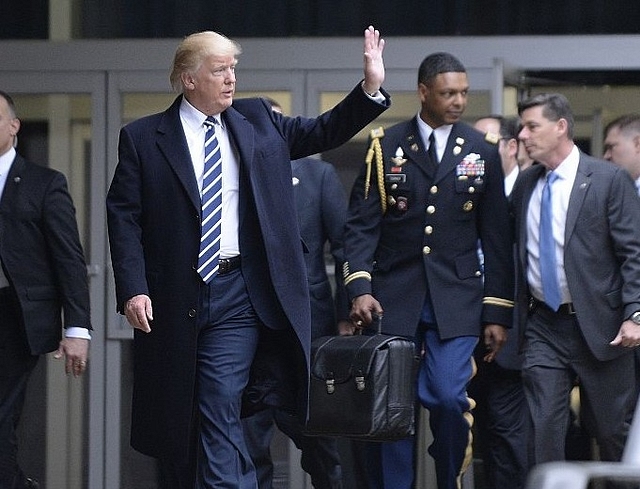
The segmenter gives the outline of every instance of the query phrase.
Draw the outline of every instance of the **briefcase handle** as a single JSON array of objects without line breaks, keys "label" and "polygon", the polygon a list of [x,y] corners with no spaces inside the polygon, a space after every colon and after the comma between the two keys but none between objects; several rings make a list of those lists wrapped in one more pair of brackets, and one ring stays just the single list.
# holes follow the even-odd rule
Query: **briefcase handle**
[{"label": "briefcase handle", "polygon": [[[377,334],[381,334],[382,332],[382,323],[383,315],[375,313],[372,313],[372,323],[366,327],[369,328],[375,328]],[[360,328],[356,330],[356,335],[361,335],[363,331],[366,328]]]}]

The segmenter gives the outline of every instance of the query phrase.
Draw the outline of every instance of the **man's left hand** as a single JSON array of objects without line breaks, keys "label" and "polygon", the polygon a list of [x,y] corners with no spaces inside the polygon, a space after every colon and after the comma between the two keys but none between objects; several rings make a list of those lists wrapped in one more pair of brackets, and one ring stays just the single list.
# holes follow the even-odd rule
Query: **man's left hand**
[{"label": "man's left hand", "polygon": [[629,320],[625,320],[622,324],[616,337],[609,344],[613,346],[620,346],[632,348],[640,346],[640,326]]},{"label": "man's left hand", "polygon": [[64,357],[65,359],[65,371],[67,375],[72,373],[76,377],[80,376],[86,370],[87,366],[89,346],[89,340],[80,338],[63,338],[60,343],[58,350],[54,353],[54,357],[57,359]]},{"label": "man's left hand", "polygon": [[495,324],[489,324],[484,327],[483,338],[487,351],[484,357],[484,361],[488,362],[492,362],[506,341],[507,339],[507,331],[504,326]]},{"label": "man's left hand", "polygon": [[363,88],[367,94],[373,95],[378,92],[385,78],[385,69],[382,54],[384,49],[385,41],[380,36],[380,32],[370,25],[365,31],[364,35],[364,77]]}]

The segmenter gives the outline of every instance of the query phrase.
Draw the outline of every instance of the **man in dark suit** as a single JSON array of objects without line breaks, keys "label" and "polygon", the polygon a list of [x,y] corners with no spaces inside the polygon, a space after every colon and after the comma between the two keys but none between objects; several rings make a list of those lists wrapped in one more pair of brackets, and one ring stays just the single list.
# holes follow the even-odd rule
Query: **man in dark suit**
[{"label": "man in dark suit", "polygon": [[[469,87],[464,66],[449,53],[437,53],[424,58],[418,73],[418,91],[422,108],[416,117],[385,130],[374,130],[370,155],[352,190],[345,233],[345,284],[352,303],[351,318],[361,328],[371,323],[373,315],[384,315],[382,331],[414,338],[418,349],[424,352],[418,379],[418,399],[430,412],[430,424],[434,439],[429,451],[435,461],[439,489],[458,488],[461,474],[470,460],[469,448],[472,401],[466,396],[466,387],[474,372],[473,350],[481,334],[487,349],[487,359],[492,360],[506,338],[506,328],[511,326],[513,305],[512,254],[507,201],[503,189],[503,175],[496,145],[486,141],[481,133],[460,121],[466,106]],[[409,489],[414,482],[413,443],[413,439],[381,444],[382,467],[385,488]],[[485,266],[481,269],[478,253],[479,242],[484,250]]]},{"label": "man in dark suit", "polygon": [[[338,334],[338,322],[349,324],[345,290],[342,283],[343,243],[342,237],[346,214],[346,194],[333,164],[314,158],[308,157],[291,161],[292,181],[296,209],[301,237],[307,250],[304,255],[310,296],[311,316],[311,339]],[[248,449],[256,469],[259,489],[271,489],[273,478],[273,464],[270,447],[274,432],[274,421],[278,428],[290,438],[301,451],[301,466],[310,476],[313,487],[317,489],[342,489],[342,469],[336,439],[328,437],[303,436],[303,426],[295,416],[277,409],[265,409],[243,419],[243,427]],[[325,244],[329,244],[335,267],[336,287],[335,300],[325,261]],[[265,98],[275,112],[282,113],[282,108],[276,100]]]},{"label": "man in dark suit", "polygon": [[519,319],[525,330],[523,381],[532,421],[533,463],[565,459],[565,441],[569,418],[569,394],[578,378],[581,392],[581,410],[587,431],[597,440],[601,459],[608,461],[620,460],[629,426],[635,391],[633,349],[640,344],[640,209],[632,180],[623,169],[581,153],[573,141],[574,119],[567,99],[559,94],[539,94],[520,103],[519,110],[523,126],[519,135],[529,154],[538,164],[523,172],[512,193],[513,214],[515,221]]},{"label": "man in dark suit", "polygon": [[[54,351],[56,358],[65,357],[65,372],[78,376],[84,372],[87,364],[90,334],[89,292],[86,266],[80,242],[73,203],[67,189],[66,179],[61,173],[29,162],[17,153],[14,146],[20,124],[12,97],[0,91],[0,265],[0,391],[0,487],[9,489],[38,488],[37,482],[25,476],[17,463],[17,448],[16,429],[23,406],[27,382],[40,355]],[[65,329],[65,337],[61,340],[63,325]]]},{"label": "man in dark suit", "polygon": [[[514,329],[510,329],[508,339],[492,363],[483,362],[485,351],[479,345],[476,349],[477,375],[473,378],[469,387],[470,396],[476,400],[474,447],[478,447],[483,463],[483,473],[488,487],[495,489],[520,489],[524,487],[528,470],[528,445],[527,440],[529,415],[521,378],[522,355],[520,349],[520,337],[516,322]],[[508,197],[519,174],[519,167],[517,162],[519,121],[517,117],[488,116],[477,120],[474,127],[497,141],[505,179],[504,183],[505,193]]]},{"label": "man in dark suit", "polygon": [[[284,406],[305,418],[309,369],[310,327],[309,294],[291,181],[290,160],[313,154],[344,143],[389,106],[388,97],[379,90],[384,77],[382,54],[384,42],[371,26],[364,33],[364,81],[333,109],[315,119],[278,115],[262,99],[233,100],[239,44],[211,30],[186,37],[177,49],[170,81],[181,94],[167,111],[128,124],[120,133],[119,161],[107,198],[108,225],[118,307],[135,329],[135,357],[132,430],[132,445],[139,451],[161,459],[166,488],[257,487],[255,470],[246,448],[240,418],[242,393],[246,413],[263,406]],[[221,234],[210,272],[198,259],[209,252],[201,249],[201,232],[210,222],[202,219],[201,198],[214,184],[202,189],[212,132],[215,136],[214,161],[222,161]]]},{"label": "man in dark suit", "polygon": [[[311,339],[338,333],[337,319],[348,324],[348,308],[341,278],[343,257],[342,236],[346,213],[346,195],[333,165],[311,157],[291,161],[294,193],[301,235],[308,251],[304,255],[309,285],[311,312]],[[294,416],[280,410],[264,410],[242,420],[249,451],[257,471],[259,489],[268,489],[272,488],[273,468],[269,448],[273,433],[274,420],[279,429],[289,437],[301,451],[301,466],[310,476],[313,487],[317,489],[339,489],[343,487],[342,470],[336,439],[327,437],[303,436],[302,426]],[[324,254],[327,241],[333,256],[338,284],[335,302],[331,284],[327,275]]]}]

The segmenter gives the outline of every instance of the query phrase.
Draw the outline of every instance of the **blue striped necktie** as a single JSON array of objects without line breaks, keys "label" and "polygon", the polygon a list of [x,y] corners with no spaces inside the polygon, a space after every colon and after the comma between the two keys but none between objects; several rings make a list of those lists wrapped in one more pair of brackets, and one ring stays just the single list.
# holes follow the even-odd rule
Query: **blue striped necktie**
[{"label": "blue striped necktie", "polygon": [[204,168],[201,201],[202,208],[201,217],[201,237],[197,271],[205,283],[209,283],[218,271],[220,252],[221,224],[222,196],[222,162],[219,142],[215,134],[216,119],[210,116],[203,122],[206,127]]},{"label": "blue striped necktie", "polygon": [[560,288],[557,276],[557,267],[552,225],[553,221],[552,216],[552,204],[551,185],[559,176],[551,171],[547,176],[542,195],[540,213],[539,244],[539,261],[544,302],[556,312],[561,304],[561,295]]}]

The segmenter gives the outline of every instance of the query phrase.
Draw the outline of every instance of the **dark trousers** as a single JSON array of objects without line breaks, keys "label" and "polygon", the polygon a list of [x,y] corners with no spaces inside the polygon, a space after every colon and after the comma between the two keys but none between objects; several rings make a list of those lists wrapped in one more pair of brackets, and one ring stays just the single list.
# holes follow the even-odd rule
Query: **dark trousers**
[{"label": "dark trousers", "polygon": [[570,393],[578,378],[581,392],[581,409],[587,430],[597,441],[600,449],[600,458],[605,461],[620,461],[631,419],[635,393],[634,357],[631,351],[610,361],[599,361],[591,353],[582,335],[575,315],[564,315],[552,312],[543,306],[539,306],[529,317],[525,337],[525,358],[523,366],[523,381],[532,421],[533,463],[565,460],[565,441],[570,420],[569,405]]},{"label": "dark trousers", "polygon": [[483,360],[484,348],[476,348],[476,361],[479,369],[470,386],[469,394],[477,403],[474,413],[476,438],[474,444],[483,460],[483,467],[487,487],[494,489],[520,489],[524,487],[529,465],[528,454],[529,413],[524,391],[520,370],[505,369],[495,362],[488,363]]},{"label": "dark trousers", "polygon": [[325,437],[304,436],[302,426],[296,417],[277,409],[266,409],[243,419],[243,426],[248,449],[256,469],[259,489],[271,489],[273,478],[273,462],[271,458],[270,445],[274,430],[274,421],[276,426],[293,441],[297,448],[301,450],[301,465],[304,471],[310,475],[313,487],[317,489],[342,489],[342,472],[336,438]]},{"label": "dark trousers", "polygon": [[250,368],[256,352],[261,324],[251,304],[241,271],[238,269],[227,274],[216,276],[209,285],[201,289],[200,306],[198,319],[197,378],[195,394],[198,408],[199,427],[191,463],[181,468],[170,461],[160,460],[161,487],[170,489],[257,489],[257,483],[255,470],[246,446],[240,416],[242,394],[248,382]]},{"label": "dark trousers", "polygon": [[17,300],[10,289],[0,289],[0,488],[10,489],[23,486],[25,477],[17,462],[18,444],[16,431],[23,407],[27,383],[30,375],[37,363],[38,357],[30,354],[28,347]]},{"label": "dark trousers", "polygon": [[[473,420],[470,410],[473,402],[467,396],[467,387],[473,374],[473,351],[478,341],[478,337],[468,336],[441,340],[435,325],[427,325],[423,323],[420,327],[416,339],[416,345],[425,349],[419,368],[417,389],[418,401],[430,411],[429,421],[433,439],[429,452],[435,462],[438,489],[458,489],[458,484],[466,463],[471,461],[470,431]],[[393,442],[369,443],[367,449],[370,472],[370,488],[383,489],[413,489],[415,482],[416,457],[424,455],[415,453],[415,435],[405,439]]]}]

